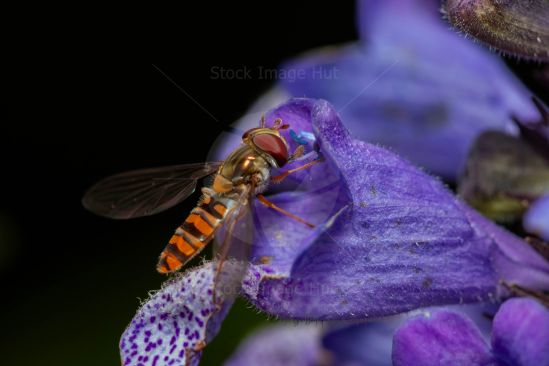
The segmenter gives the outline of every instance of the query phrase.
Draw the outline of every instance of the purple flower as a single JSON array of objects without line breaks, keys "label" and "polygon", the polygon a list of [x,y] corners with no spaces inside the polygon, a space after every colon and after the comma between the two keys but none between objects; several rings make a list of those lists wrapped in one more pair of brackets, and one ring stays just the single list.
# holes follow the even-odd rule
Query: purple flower
[{"label": "purple flower", "polygon": [[[320,326],[316,324],[280,324],[264,328],[251,334],[239,347],[225,365],[288,365],[301,366],[322,364],[327,365],[350,366],[358,365],[379,366],[392,366],[393,333],[409,319],[420,314],[424,317],[441,311],[440,308],[422,310],[403,315],[365,322],[350,323],[327,323]],[[483,314],[495,312],[488,303],[480,305],[461,305],[446,308],[442,311],[467,319],[470,323],[469,316],[475,323],[475,334],[478,325],[483,335],[489,335],[491,327],[491,321]],[[527,331],[525,336],[531,335]],[[451,339],[459,337],[454,335]]]},{"label": "purple flower", "polygon": [[310,52],[281,66],[285,72],[299,71],[300,77],[279,80],[277,90],[259,102],[260,109],[274,106],[290,96],[320,98],[332,103],[353,135],[362,140],[386,146],[416,164],[449,180],[454,180],[463,167],[468,150],[477,135],[487,129],[516,133],[516,128],[511,121],[511,115],[526,119],[535,119],[539,116],[529,100],[530,94],[515,78],[498,58],[452,31],[441,19],[436,1],[402,0],[376,1],[358,1],[358,26],[361,40],[357,43]]},{"label": "purple flower", "polygon": [[[499,285],[502,280],[529,288],[547,289],[549,285],[549,264],[523,241],[489,221],[455,198],[441,183],[385,149],[353,139],[343,126],[333,108],[327,102],[307,99],[294,99],[267,114],[267,121],[282,115],[290,125],[296,119],[300,130],[313,133],[326,162],[316,165],[297,179],[295,191],[283,192],[270,196],[271,200],[285,209],[318,225],[314,231],[259,204],[255,205],[257,234],[254,243],[254,254],[250,274],[244,284],[244,293],[254,305],[268,313],[286,318],[309,319],[345,319],[384,316],[427,306],[467,302],[476,302],[498,298],[503,290]],[[269,264],[261,264],[259,258],[269,258]]]},{"label": "purple flower", "polygon": [[434,365],[494,365],[492,356],[480,332],[471,320],[456,313],[445,311],[440,311],[413,319],[397,331],[394,338],[393,351],[393,364],[398,365],[414,366],[419,365],[425,366]]},{"label": "purple flower", "polygon": [[[353,139],[330,104],[323,100],[293,99],[266,114],[267,125],[279,116],[292,127],[284,132],[293,148],[299,143],[307,145],[306,156],[292,164],[298,165],[322,155],[325,161],[292,177],[274,189],[269,199],[288,211],[317,225],[312,229],[256,202],[253,255],[248,273],[243,283],[243,293],[257,308],[283,318],[306,319],[362,319],[399,313],[426,306],[495,300],[507,291],[500,284],[501,280],[530,289],[549,290],[549,264],[523,241],[487,220],[458,200],[437,180],[385,149]],[[138,365],[145,359],[177,365],[196,364],[202,348],[215,334],[231,302],[214,306],[212,298],[213,277],[211,265],[207,264],[173,279],[142,306],[124,334],[120,345],[122,358],[126,365]]]},{"label": "purple flower", "polygon": [[491,347],[487,343],[481,333],[471,320],[457,313],[446,311],[438,311],[427,316],[421,316],[410,320],[395,333],[393,341],[393,365],[398,366],[403,365],[407,366],[472,365],[501,365],[536,366],[549,365],[549,312],[545,307],[533,300],[524,298],[509,300],[503,304],[494,319],[493,323]]},{"label": "purple flower", "polygon": [[239,347],[225,364],[225,366],[250,366],[254,365],[275,366],[300,366],[329,365],[350,366],[354,365],[385,366],[391,366],[391,342],[393,333],[396,328],[397,321],[382,321],[349,325],[329,326],[323,326],[312,324],[280,324],[264,328],[251,334]]},{"label": "purple flower", "polygon": [[[419,314],[428,314],[434,311],[440,311],[442,308],[427,308],[416,310],[406,314],[358,323],[350,325],[345,323],[338,326],[329,326],[322,336],[322,345],[325,351],[329,351],[334,365],[350,366],[357,365],[380,366],[392,366],[393,333],[408,319]],[[464,316],[470,317],[479,328],[483,334],[489,334],[491,323],[484,314],[494,313],[497,308],[494,304],[484,303],[486,304],[462,305],[448,306],[443,309],[460,313]]]}]

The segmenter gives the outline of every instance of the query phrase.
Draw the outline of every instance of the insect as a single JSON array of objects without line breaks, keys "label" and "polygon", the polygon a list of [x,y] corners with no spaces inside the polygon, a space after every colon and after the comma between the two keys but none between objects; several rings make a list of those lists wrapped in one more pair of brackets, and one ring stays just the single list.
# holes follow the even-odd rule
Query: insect
[{"label": "insect", "polygon": [[288,124],[282,124],[281,119],[276,119],[271,127],[265,127],[265,118],[261,117],[260,127],[250,129],[243,134],[241,145],[234,149],[223,162],[211,162],[171,166],[127,172],[109,177],[92,186],[85,194],[82,202],[85,208],[99,215],[116,219],[128,219],[156,214],[173,206],[187,198],[196,188],[197,180],[215,174],[212,185],[202,187],[202,197],[183,223],[177,228],[160,256],[157,267],[158,272],[165,274],[177,271],[205,248],[217,234],[223,230],[225,238],[216,238],[219,248],[216,255],[219,269],[228,255],[233,230],[236,225],[250,210],[250,201],[254,197],[267,206],[310,227],[315,226],[277,206],[262,195],[267,188],[270,181],[279,182],[292,173],[309,167],[322,160],[317,159],[276,176],[271,176],[271,169],[281,167],[304,154],[304,146],[300,144],[290,156],[287,140],[280,134],[280,130],[289,128]]}]

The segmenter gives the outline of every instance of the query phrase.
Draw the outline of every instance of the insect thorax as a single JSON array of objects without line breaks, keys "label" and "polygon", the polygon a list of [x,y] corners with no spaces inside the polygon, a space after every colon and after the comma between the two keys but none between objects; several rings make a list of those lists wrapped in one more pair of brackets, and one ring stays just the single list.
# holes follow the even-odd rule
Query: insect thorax
[{"label": "insect thorax", "polygon": [[219,174],[231,182],[235,186],[242,184],[250,184],[253,178],[256,183],[256,187],[254,193],[259,193],[265,190],[270,177],[270,171],[271,167],[267,161],[251,147],[245,144],[243,144],[233,151],[227,158],[220,169]]}]

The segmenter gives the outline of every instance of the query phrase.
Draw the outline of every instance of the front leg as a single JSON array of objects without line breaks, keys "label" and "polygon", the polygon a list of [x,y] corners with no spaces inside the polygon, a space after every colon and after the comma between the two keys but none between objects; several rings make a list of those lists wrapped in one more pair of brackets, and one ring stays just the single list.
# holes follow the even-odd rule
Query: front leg
[{"label": "front leg", "polygon": [[266,197],[261,194],[258,194],[257,197],[260,202],[266,206],[279,212],[280,213],[297,221],[304,224],[310,228],[315,228],[315,225],[283,209],[267,199]]},{"label": "front leg", "polygon": [[286,171],[279,175],[271,177],[271,181],[275,183],[279,183],[283,181],[289,174],[302,170],[306,169],[324,160],[323,158],[318,158],[314,160],[299,167]]}]

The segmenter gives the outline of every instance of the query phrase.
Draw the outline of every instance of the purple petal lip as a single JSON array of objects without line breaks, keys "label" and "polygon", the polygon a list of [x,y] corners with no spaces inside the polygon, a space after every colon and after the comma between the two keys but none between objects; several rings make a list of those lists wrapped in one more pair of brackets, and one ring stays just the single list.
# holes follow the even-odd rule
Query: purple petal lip
[{"label": "purple petal lip", "polygon": [[495,365],[494,360],[487,342],[471,320],[460,314],[447,311],[438,311],[425,316],[420,316],[412,319],[398,329],[393,338],[393,345],[392,358],[394,366],[428,366],[451,365]]},{"label": "purple petal lip", "polygon": [[[254,305],[268,313],[285,318],[310,319],[346,319],[385,316],[421,307],[448,304],[477,302],[497,299],[504,289],[498,285],[503,280],[529,288],[545,289],[549,288],[549,264],[523,241],[492,223],[458,200],[437,180],[385,149],[353,139],[330,104],[321,100],[293,99],[272,111],[267,120],[281,114],[290,125],[294,117],[301,127],[313,131],[320,154],[327,160],[312,167],[297,185],[296,191],[275,194],[269,198],[283,208],[319,226],[312,230],[259,204],[255,205],[256,232],[253,264],[244,286],[244,292]],[[269,264],[261,264],[258,258],[269,258]]]},{"label": "purple petal lip", "polygon": [[528,210],[524,216],[523,221],[523,225],[526,231],[530,233],[538,236],[546,241],[549,241],[549,194],[547,194],[540,198],[533,203]]},{"label": "purple petal lip", "polygon": [[539,365],[549,366],[549,310],[536,301],[528,298],[515,298],[509,300],[502,304],[493,321],[492,342],[493,353],[506,365],[514,365],[535,366]]}]

